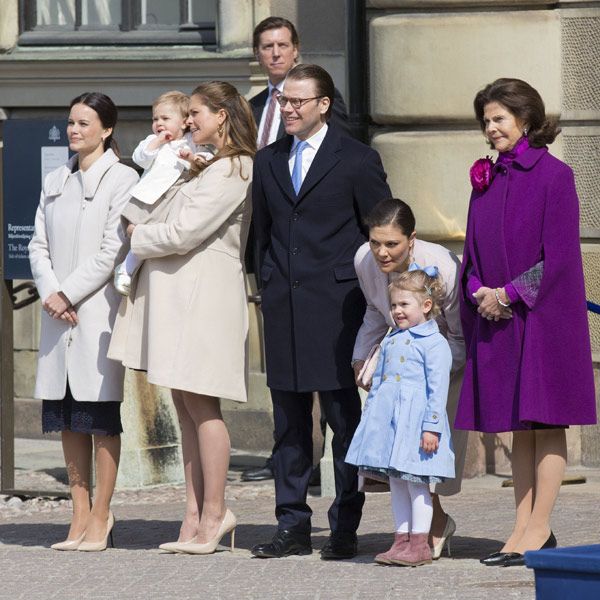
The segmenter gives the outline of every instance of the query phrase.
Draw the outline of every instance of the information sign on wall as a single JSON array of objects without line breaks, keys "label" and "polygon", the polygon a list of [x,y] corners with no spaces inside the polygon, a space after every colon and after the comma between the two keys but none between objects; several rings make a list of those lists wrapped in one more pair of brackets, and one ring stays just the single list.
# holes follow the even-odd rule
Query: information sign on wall
[{"label": "information sign on wall", "polygon": [[3,271],[5,279],[32,279],[27,247],[33,233],[35,214],[39,201],[42,182],[48,173],[65,163],[69,156],[68,144],[66,134],[66,121],[13,119],[3,122],[3,201],[4,229],[3,233],[4,259]]}]

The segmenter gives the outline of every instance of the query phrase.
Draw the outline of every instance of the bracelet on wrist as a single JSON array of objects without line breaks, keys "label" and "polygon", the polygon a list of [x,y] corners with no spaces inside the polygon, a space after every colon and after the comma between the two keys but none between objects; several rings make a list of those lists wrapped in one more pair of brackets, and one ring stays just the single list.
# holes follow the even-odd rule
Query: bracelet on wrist
[{"label": "bracelet on wrist", "polygon": [[507,308],[510,306],[510,302],[506,303],[501,300],[499,294],[500,288],[496,288],[494,292],[495,293],[495,297],[499,305],[505,308]]}]

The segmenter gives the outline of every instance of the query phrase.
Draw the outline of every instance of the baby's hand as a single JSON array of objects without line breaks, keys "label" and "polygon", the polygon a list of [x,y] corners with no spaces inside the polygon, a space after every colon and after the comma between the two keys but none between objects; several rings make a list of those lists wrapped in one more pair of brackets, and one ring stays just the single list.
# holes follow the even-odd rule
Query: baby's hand
[{"label": "baby's hand", "polygon": [[426,453],[432,453],[437,451],[439,446],[439,437],[437,433],[427,431],[423,431],[420,446]]},{"label": "baby's hand", "polygon": [[162,145],[169,142],[173,139],[173,134],[166,130],[162,130],[157,136],[158,141],[160,145]]},{"label": "baby's hand", "polygon": [[206,165],[208,161],[200,154],[194,154],[191,149],[185,146],[179,150],[179,156],[190,163],[192,167],[195,166],[198,168],[200,168]]}]

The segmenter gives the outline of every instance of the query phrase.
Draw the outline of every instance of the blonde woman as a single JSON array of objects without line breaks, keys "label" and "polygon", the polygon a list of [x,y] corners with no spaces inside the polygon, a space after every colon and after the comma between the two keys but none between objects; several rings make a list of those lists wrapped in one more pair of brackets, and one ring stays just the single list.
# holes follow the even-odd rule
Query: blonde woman
[{"label": "blonde woman", "polygon": [[182,175],[167,193],[171,207],[165,223],[130,224],[127,229],[133,253],[143,261],[128,298],[124,302],[111,343],[110,356],[121,360],[125,366],[147,371],[148,381],[171,389],[181,428],[186,491],[186,511],[177,541],[161,545],[162,550],[200,554],[213,553],[224,534],[235,531],[236,519],[226,507],[224,497],[230,450],[229,435],[221,414],[219,397],[246,402],[246,345],[248,322],[243,258],[251,216],[250,189],[256,134],[256,128],[248,103],[231,84],[216,81],[200,85],[191,94],[188,124],[195,145],[211,145],[217,150],[214,158]]}]

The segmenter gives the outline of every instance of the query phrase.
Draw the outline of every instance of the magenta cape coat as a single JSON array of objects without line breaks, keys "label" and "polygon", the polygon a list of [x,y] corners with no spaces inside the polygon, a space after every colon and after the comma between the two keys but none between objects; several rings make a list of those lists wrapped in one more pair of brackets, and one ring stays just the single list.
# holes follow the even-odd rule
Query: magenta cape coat
[{"label": "magenta cape coat", "polygon": [[[579,210],[572,169],[548,153],[547,148],[529,148],[508,166],[496,165],[494,179],[485,192],[473,192],[470,203],[461,276],[461,315],[467,354],[466,368],[455,424],[455,428],[491,432],[531,429],[534,422],[552,425],[590,424],[596,423],[594,384],[579,235]],[[512,305],[513,319],[490,322],[479,315],[471,295],[482,285],[493,288],[504,286],[542,260],[544,267],[537,298],[518,301]]]}]

